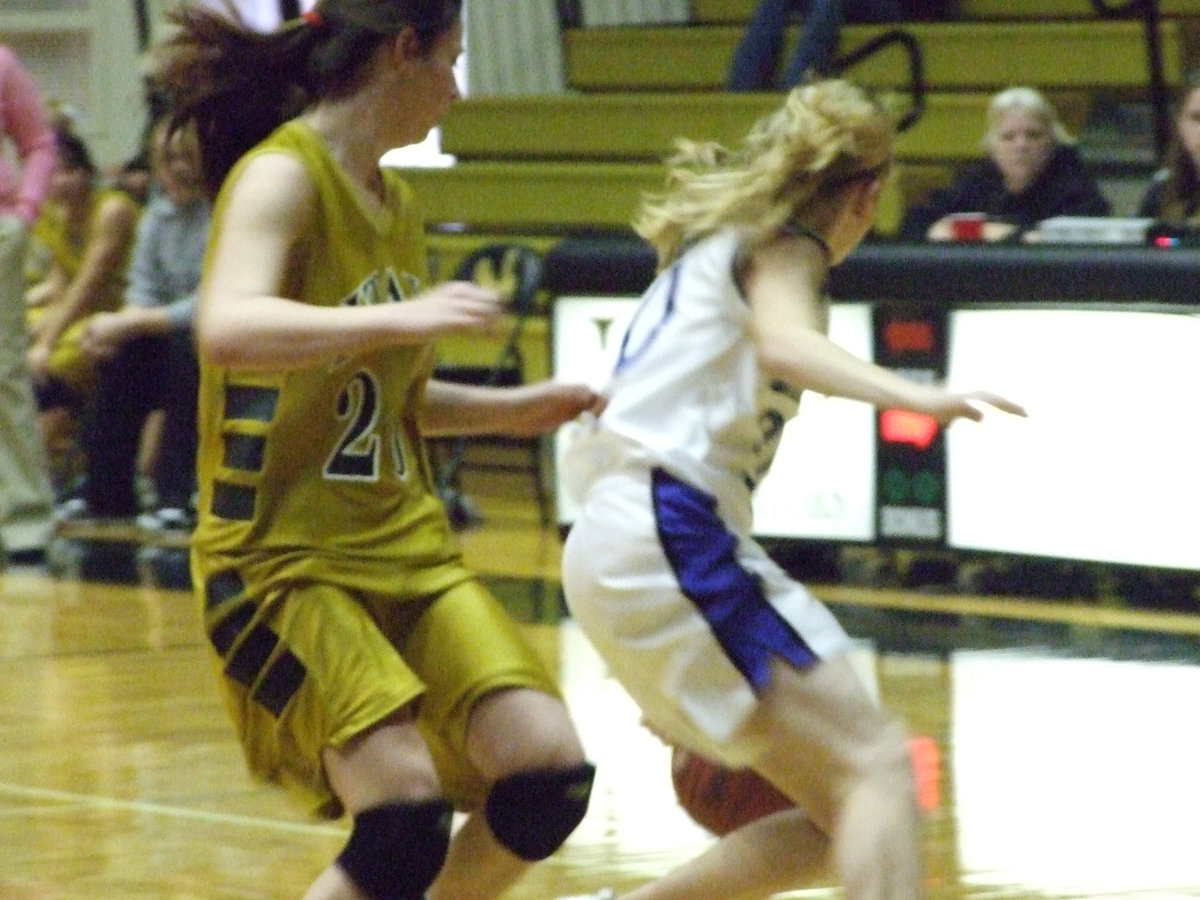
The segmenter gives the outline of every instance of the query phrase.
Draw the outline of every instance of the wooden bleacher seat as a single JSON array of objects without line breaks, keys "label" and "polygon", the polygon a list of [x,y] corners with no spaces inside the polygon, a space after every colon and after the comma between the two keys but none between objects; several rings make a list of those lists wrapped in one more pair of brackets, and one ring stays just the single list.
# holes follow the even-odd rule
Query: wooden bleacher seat
[{"label": "wooden bleacher seat", "polygon": [[[452,223],[474,234],[474,246],[521,227],[527,234],[541,234],[545,239],[583,231],[627,231],[642,194],[662,187],[663,169],[660,163],[618,163],[606,164],[549,162],[465,163],[450,168],[405,170],[405,175],[423,198],[427,221],[434,228]],[[931,187],[949,183],[954,167],[943,163],[897,165],[892,185],[883,197],[877,222],[878,234],[893,235],[898,230],[905,206],[912,198],[924,195]]]},{"label": "wooden bleacher seat", "polygon": [[[1096,18],[1097,14],[1090,0],[960,0],[959,13],[961,21],[1083,19]],[[696,23],[715,24],[744,24],[759,0],[691,0],[691,20]],[[1173,17],[1200,16],[1200,0],[1160,0],[1161,15]]]},{"label": "wooden bleacher seat", "polygon": [[544,234],[601,228],[626,228],[642,191],[659,187],[664,179],[661,166],[648,163],[616,163],[599,166],[588,163],[480,161],[464,162],[445,169],[404,169],[404,174],[422,199],[426,221],[432,224],[459,224],[478,232],[501,233],[515,229]]},{"label": "wooden bleacher seat", "polygon": [[[565,34],[568,83],[577,89],[566,95],[470,98],[457,104],[443,126],[443,148],[460,160],[449,169],[409,171],[409,177],[424,200],[431,229],[431,253],[437,274],[451,272],[457,260],[487,239],[505,235],[544,249],[558,236],[579,231],[625,229],[642,193],[662,185],[661,161],[679,135],[734,143],[749,124],[777,103],[777,94],[727,94],[721,88],[734,43],[754,0],[696,0],[695,15],[732,22],[726,26],[579,28]],[[1018,2],[1009,11],[1012,21],[925,23],[910,26],[924,48],[928,86],[925,115],[899,138],[897,177],[880,214],[878,233],[894,233],[908,200],[949,179],[955,166],[979,156],[984,111],[992,90],[1014,83],[1035,83],[1054,101],[1070,130],[1078,132],[1087,118],[1094,89],[1112,87],[1134,88],[1146,84],[1145,42],[1139,21],[1084,21],[1032,22],[1022,19],[1033,7]],[[850,77],[886,92],[894,88],[901,103],[907,67],[898,50],[889,50],[853,70]],[[1164,21],[1163,57],[1171,84],[1183,76],[1193,22]],[[883,31],[879,26],[848,26],[846,50]],[[965,0],[964,16],[987,14],[986,0]],[[1060,9],[1089,0],[1051,0]]]},{"label": "wooden bleacher seat", "polygon": [[[1148,67],[1145,36],[1140,20],[1090,20],[1086,21],[917,23],[904,26],[918,41],[923,49],[926,81],[931,91],[990,91],[1016,84],[1031,84],[1043,89],[1135,88],[1146,84]],[[582,91],[720,91],[742,28],[737,26],[676,27],[573,28],[565,36],[568,85]],[[1167,85],[1179,85],[1190,62],[1196,20],[1168,18],[1161,23],[1162,55]],[[902,89],[908,76],[899,48],[869,58],[847,75],[869,87]],[[888,26],[854,24],[843,29],[842,52],[848,52],[888,30]],[[799,33],[794,29],[783,45],[790,49]]]},{"label": "wooden bleacher seat", "polygon": [[[968,20],[993,20],[1018,19],[1022,20],[1081,19],[1097,18],[1097,13],[1090,0],[960,0],[961,18]],[[1200,15],[1200,0],[1159,0],[1160,15],[1167,17],[1184,17]],[[1109,6],[1121,5],[1110,1]]]},{"label": "wooden bleacher seat", "polygon": [[[679,136],[715,141],[730,146],[739,141],[754,121],[778,107],[779,95],[766,93],[673,93],[645,94],[621,92],[596,95],[505,96],[468,98],[456,104],[442,126],[442,148],[463,162],[508,160],[515,161],[659,162],[668,154]],[[899,138],[896,156],[903,161],[954,163],[979,158],[989,93],[930,95],[922,118]],[[1049,94],[1069,130],[1077,133],[1087,119],[1091,98],[1085,90]]]},{"label": "wooden bleacher seat", "polygon": [[[464,230],[431,235],[438,274],[448,272],[487,235],[518,232],[522,240],[543,251],[554,241],[553,234],[583,229],[626,229],[643,191],[658,189],[663,181],[662,160],[680,134],[734,144],[752,123],[779,103],[774,94],[615,94],[469,98],[456,104],[443,126],[442,147],[460,159],[457,165],[446,169],[409,170],[405,173],[425,202],[427,220],[441,228],[453,223]],[[987,95],[931,95],[924,118],[901,137],[897,153],[902,163],[880,214],[877,232],[888,236],[897,230],[904,206],[912,198],[949,181],[955,165],[978,157]],[[1088,94],[1076,91],[1056,98],[1070,128],[1079,128],[1087,116]]]}]

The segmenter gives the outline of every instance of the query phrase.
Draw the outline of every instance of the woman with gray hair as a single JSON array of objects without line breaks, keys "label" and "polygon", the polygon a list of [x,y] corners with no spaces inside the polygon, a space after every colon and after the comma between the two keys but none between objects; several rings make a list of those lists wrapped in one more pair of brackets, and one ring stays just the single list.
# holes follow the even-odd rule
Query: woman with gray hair
[{"label": "woman with gray hair", "polygon": [[899,231],[902,241],[943,241],[955,239],[952,217],[956,214],[977,213],[984,217],[982,240],[994,241],[1016,238],[1042,221],[1055,216],[1109,216],[1111,207],[1092,175],[1088,173],[1071,137],[1053,107],[1039,91],[1028,87],[1011,87],[994,95],[986,113],[987,128],[983,140],[985,157],[962,172],[947,188],[935,192],[925,201],[910,208]]}]

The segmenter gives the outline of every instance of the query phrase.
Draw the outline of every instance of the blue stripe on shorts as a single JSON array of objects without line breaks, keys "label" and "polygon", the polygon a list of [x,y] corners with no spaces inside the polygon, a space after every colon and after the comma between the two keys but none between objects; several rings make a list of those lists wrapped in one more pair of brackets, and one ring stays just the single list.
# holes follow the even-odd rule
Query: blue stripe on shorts
[{"label": "blue stripe on shorts", "polygon": [[704,616],[730,660],[758,692],[770,681],[770,660],[777,655],[798,667],[810,667],[818,659],[806,642],[767,601],[760,578],[740,566],[737,556],[737,540],[717,515],[715,498],[659,469],[652,471],[652,495],[660,543],[684,594]]}]

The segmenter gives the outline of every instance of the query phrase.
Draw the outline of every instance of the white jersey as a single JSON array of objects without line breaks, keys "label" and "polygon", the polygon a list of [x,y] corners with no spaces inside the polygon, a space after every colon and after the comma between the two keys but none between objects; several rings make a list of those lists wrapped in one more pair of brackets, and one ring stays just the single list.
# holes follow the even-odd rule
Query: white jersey
[{"label": "white jersey", "polygon": [[826,608],[781,569],[751,537],[751,493],[774,455],[783,426],[798,408],[798,393],[764,376],[757,363],[749,308],[733,276],[741,235],[729,229],[698,243],[658,277],[645,294],[623,340],[607,406],[598,423],[578,439],[566,457],[566,478],[587,489],[584,504],[567,538],[562,563],[564,593],[571,612],[617,678],[640,706],[648,723],[669,740],[734,765],[744,765],[753,749],[739,742],[738,732],[770,678],[775,659],[803,669],[848,648],[849,638]]},{"label": "white jersey", "polygon": [[750,495],[771,464],[785,423],[797,413],[800,392],[766,376],[759,367],[750,331],[752,315],[733,274],[742,234],[728,228],[691,247],[648,288],[623,339],[609,393],[611,398],[601,418],[599,432],[616,438],[631,462],[659,466],[719,498],[724,515],[748,530],[751,516]]}]

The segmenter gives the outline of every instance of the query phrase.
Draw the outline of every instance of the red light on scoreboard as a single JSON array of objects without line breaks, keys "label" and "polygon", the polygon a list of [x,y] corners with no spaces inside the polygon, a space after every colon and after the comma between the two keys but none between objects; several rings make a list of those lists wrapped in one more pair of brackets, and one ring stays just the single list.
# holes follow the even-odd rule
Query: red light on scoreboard
[{"label": "red light on scoreboard", "polygon": [[921,451],[929,449],[937,436],[939,425],[936,419],[930,416],[905,410],[882,410],[879,421],[880,436],[886,443],[901,444],[908,444]]},{"label": "red light on scoreboard", "polygon": [[892,355],[919,353],[931,353],[935,348],[937,343],[934,323],[926,319],[915,320],[909,319],[897,319],[886,323],[883,329],[883,338],[887,352]]}]

